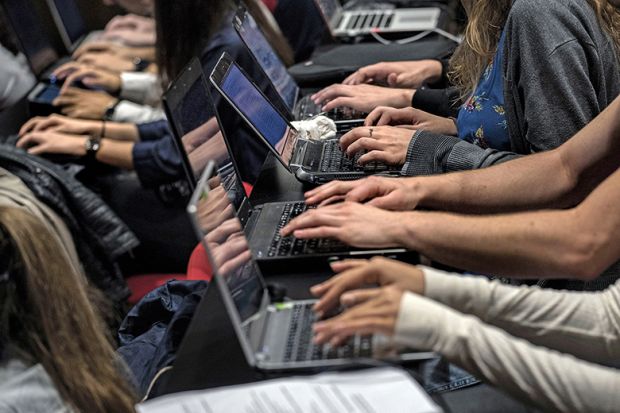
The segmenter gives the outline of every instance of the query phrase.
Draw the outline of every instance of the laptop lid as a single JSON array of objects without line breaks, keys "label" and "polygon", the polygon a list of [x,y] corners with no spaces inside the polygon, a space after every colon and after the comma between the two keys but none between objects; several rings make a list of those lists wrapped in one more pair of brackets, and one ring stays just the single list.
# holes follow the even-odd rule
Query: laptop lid
[{"label": "laptop lid", "polygon": [[235,109],[243,118],[259,138],[287,169],[291,171],[289,164],[297,139],[297,132],[287,120],[249,79],[239,66],[233,62],[228,54],[224,53],[212,73],[210,79],[215,88]]},{"label": "laptop lid", "polygon": [[218,149],[224,147],[215,115],[211,97],[208,91],[208,85],[199,59],[194,58],[172,83],[163,98],[164,107],[171,127],[177,148],[182,158],[184,170],[191,188],[194,189],[209,160],[217,158],[224,164],[231,162],[226,152]]},{"label": "laptop lid", "polygon": [[28,0],[5,0],[1,2],[7,18],[17,38],[22,51],[26,57],[36,77],[40,77],[59,57],[49,38],[45,29],[44,21],[33,3]]},{"label": "laptop lid", "polygon": [[87,28],[75,0],[46,0],[63,43],[68,52],[74,51],[82,39],[87,33]]},{"label": "laptop lid", "polygon": [[338,0],[315,0],[315,3],[328,27],[329,30],[332,35],[334,34],[334,29],[343,11],[343,8]]},{"label": "laptop lid", "polygon": [[187,209],[196,234],[206,251],[227,311],[247,360],[250,365],[256,365],[255,351],[259,347],[262,336],[269,303],[269,297],[263,277],[250,251],[248,242],[241,225],[234,212],[230,195],[239,186],[238,182],[226,188],[224,182],[232,182],[218,173],[214,162],[209,162],[194,192]]},{"label": "laptop lid", "polygon": [[293,113],[299,96],[299,87],[288,71],[286,67],[270,44],[260,28],[252,16],[243,6],[239,6],[236,14],[233,20],[233,26],[255,61],[274,86],[277,94],[291,114]]}]

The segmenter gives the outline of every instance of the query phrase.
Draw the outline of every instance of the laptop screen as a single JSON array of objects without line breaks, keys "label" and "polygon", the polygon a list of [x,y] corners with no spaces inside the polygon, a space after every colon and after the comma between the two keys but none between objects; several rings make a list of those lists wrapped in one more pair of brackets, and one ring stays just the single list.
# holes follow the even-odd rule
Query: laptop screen
[{"label": "laptop screen", "polygon": [[277,111],[257,88],[241,71],[237,65],[232,63],[219,86],[226,96],[258,133],[282,158],[285,164],[289,163],[292,153],[292,148],[294,140],[292,136],[295,131],[290,128],[285,118]]},{"label": "laptop screen", "polygon": [[48,39],[43,22],[32,2],[24,0],[6,0],[2,2],[7,17],[18,39],[24,54],[28,60],[35,75],[39,76],[59,58],[57,53]]},{"label": "laptop screen", "polygon": [[341,9],[341,7],[337,0],[314,0],[324,18],[327,20],[328,27],[330,27],[332,20]]},{"label": "laptop screen", "polygon": [[86,27],[81,15],[78,7],[74,0],[52,0],[54,9],[61,21],[71,46],[74,46],[87,32]]},{"label": "laptop screen", "polygon": [[274,86],[283,101],[292,113],[299,93],[299,88],[274,50],[253,18],[249,13],[245,12],[238,27],[238,33],[252,55]]},{"label": "laptop screen", "polygon": [[248,321],[260,311],[264,293],[264,286],[261,274],[252,257],[247,239],[243,231],[242,225],[237,216],[230,200],[238,197],[239,191],[243,191],[234,173],[230,173],[224,177],[222,172],[216,172],[215,164],[211,163],[207,168],[195,191],[188,209],[195,229],[209,256],[212,267],[216,275],[225,281],[226,293],[231,300],[241,323]]}]

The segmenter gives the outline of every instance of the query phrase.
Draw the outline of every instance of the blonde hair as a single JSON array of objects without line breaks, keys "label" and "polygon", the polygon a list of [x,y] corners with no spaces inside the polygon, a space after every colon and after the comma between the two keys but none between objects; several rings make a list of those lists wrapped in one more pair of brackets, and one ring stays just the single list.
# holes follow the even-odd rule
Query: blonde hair
[{"label": "blonde hair", "polygon": [[103,321],[90,302],[93,296],[86,284],[86,278],[75,270],[64,250],[52,233],[34,216],[18,208],[0,207],[0,256],[9,278],[0,284],[0,344],[14,351],[16,356],[33,363],[40,363],[49,375],[63,399],[77,411],[98,413],[111,412],[125,413],[134,411],[135,396],[121,375],[118,361]]},{"label": "blonde hair", "polygon": [[[468,23],[465,30],[464,41],[455,52],[451,60],[449,77],[452,83],[460,90],[461,98],[465,99],[473,93],[484,70],[492,60],[497,50],[497,46],[511,8],[512,0],[461,0],[468,16]],[[620,11],[607,0],[585,0],[595,11],[600,25],[613,41],[616,56],[620,56]]]}]

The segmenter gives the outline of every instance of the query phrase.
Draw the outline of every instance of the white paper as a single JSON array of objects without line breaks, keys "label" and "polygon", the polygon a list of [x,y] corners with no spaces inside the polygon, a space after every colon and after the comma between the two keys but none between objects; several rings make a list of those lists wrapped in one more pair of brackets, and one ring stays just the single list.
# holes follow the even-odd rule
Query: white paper
[{"label": "white paper", "polygon": [[212,390],[188,392],[163,397],[136,406],[139,413],[292,413],[434,413],[442,411],[413,379],[405,372],[396,368],[378,368],[348,373],[326,373],[308,377],[294,377]]}]

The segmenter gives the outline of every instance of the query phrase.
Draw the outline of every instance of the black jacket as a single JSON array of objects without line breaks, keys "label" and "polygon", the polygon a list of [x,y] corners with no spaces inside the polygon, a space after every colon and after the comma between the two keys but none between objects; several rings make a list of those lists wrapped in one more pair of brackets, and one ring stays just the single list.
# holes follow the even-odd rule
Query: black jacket
[{"label": "black jacket", "polygon": [[67,225],[74,239],[79,257],[90,281],[104,292],[108,298],[117,303],[124,301],[130,294],[116,261],[119,257],[138,245],[137,238],[106,204],[96,195],[75,179],[76,167],[64,168],[9,145],[0,145],[0,166],[4,168],[21,179],[35,195],[38,199],[54,210]]}]

